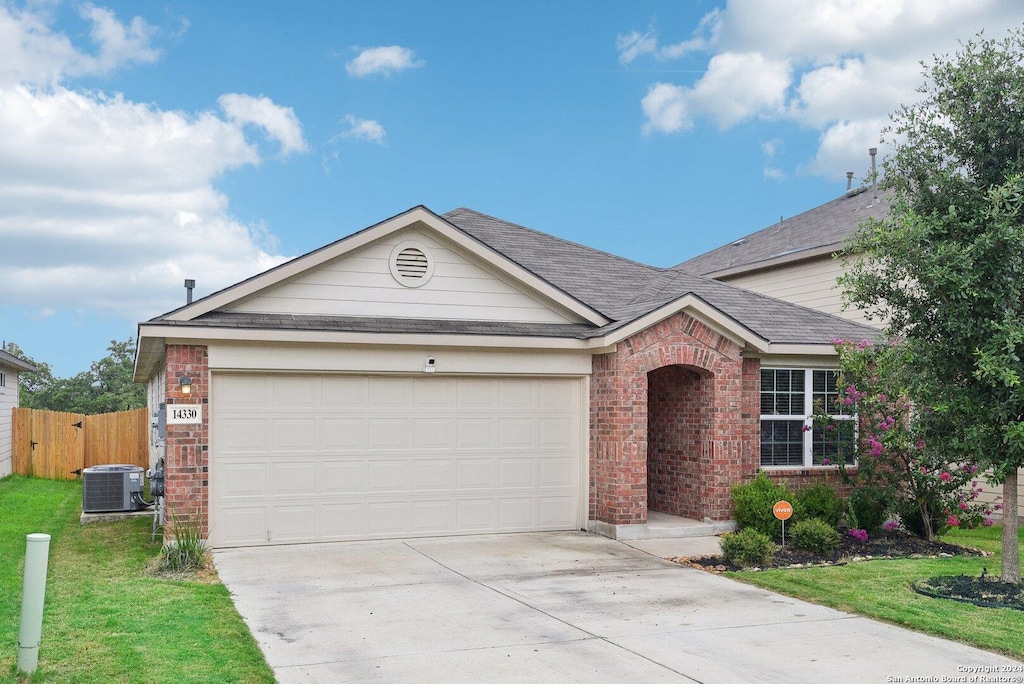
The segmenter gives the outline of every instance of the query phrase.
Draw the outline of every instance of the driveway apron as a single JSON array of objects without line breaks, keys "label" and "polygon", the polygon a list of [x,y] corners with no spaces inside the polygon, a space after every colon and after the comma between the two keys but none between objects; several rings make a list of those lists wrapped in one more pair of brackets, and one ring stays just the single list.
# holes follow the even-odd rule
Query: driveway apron
[{"label": "driveway apron", "polygon": [[834,682],[969,681],[971,668],[1009,668],[1003,675],[1020,677],[1020,662],[966,646],[796,600],[659,559],[616,541],[584,533],[539,533],[321,544],[221,550],[214,552],[216,567],[280,682],[706,682]]}]

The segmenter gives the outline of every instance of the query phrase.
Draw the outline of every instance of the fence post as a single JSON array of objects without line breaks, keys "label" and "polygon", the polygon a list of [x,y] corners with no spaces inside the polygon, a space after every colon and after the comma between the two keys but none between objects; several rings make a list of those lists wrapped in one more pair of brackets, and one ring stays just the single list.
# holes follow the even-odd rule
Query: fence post
[{"label": "fence post", "polygon": [[34,533],[27,536],[22,608],[18,644],[18,670],[27,674],[34,673],[38,664],[38,652],[40,646],[47,571],[49,546],[51,538],[49,534]]}]

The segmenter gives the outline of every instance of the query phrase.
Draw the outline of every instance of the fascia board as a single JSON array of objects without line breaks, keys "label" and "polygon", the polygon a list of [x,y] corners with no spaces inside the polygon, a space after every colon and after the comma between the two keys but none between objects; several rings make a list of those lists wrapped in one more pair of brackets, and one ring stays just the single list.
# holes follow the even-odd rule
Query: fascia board
[{"label": "fascia board", "polygon": [[407,346],[507,348],[570,350],[590,351],[588,341],[575,338],[417,333],[374,333],[335,331],[267,330],[244,328],[214,328],[202,326],[145,326],[140,326],[140,335],[165,338],[167,344],[201,344],[205,342],[228,341],[261,342],[292,342],[296,343]]},{"label": "fascia board", "polygon": [[188,321],[209,312],[223,308],[258,292],[360,248],[383,237],[417,223],[425,224],[452,242],[556,304],[570,311],[586,321],[599,326],[609,323],[609,319],[466,234],[426,208],[418,206],[359,232],[220,291],[166,315],[165,320]]},{"label": "fascia board", "polygon": [[136,354],[133,377],[133,383],[145,383],[151,378],[160,361],[164,357],[165,349],[164,328],[147,334],[143,329],[144,325],[139,325],[137,334],[138,344]]},{"label": "fascia board", "polygon": [[843,246],[842,241],[828,245],[797,251],[775,258],[749,263],[704,274],[705,277],[717,280],[727,279],[734,276],[745,275],[777,267],[796,263],[834,254],[842,250]]}]

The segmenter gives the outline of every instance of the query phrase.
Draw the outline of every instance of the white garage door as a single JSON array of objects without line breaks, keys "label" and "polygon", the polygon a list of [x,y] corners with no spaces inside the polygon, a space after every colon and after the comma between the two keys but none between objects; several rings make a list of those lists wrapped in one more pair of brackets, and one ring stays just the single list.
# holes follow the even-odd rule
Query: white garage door
[{"label": "white garage door", "polygon": [[215,547],[394,537],[576,529],[581,526],[580,501],[583,425],[580,379],[265,375],[214,374],[211,401],[211,542]]}]

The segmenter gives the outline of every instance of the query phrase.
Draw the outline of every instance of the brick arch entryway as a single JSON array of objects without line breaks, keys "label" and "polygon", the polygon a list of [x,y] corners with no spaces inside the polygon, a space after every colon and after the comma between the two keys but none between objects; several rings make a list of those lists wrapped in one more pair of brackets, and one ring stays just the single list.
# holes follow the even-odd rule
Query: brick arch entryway
[{"label": "brick arch entryway", "polygon": [[[646,523],[648,508],[699,519],[728,520],[731,515],[730,486],[750,477],[758,468],[759,412],[759,359],[744,359],[740,345],[686,314],[677,314],[619,343],[614,352],[594,357],[591,387],[590,466],[591,520],[614,526]],[[683,412],[697,422],[699,436],[676,437],[662,409],[676,401],[691,407]],[[663,477],[672,443],[685,448],[690,455],[685,471],[674,477]],[[693,442],[699,443],[699,454],[693,457]]]},{"label": "brick arch entryway", "polygon": [[647,458],[647,509],[693,519],[709,517],[704,474],[710,470],[713,449],[711,440],[714,416],[713,375],[705,370],[679,365],[661,367],[648,373],[647,428],[648,437]]}]

